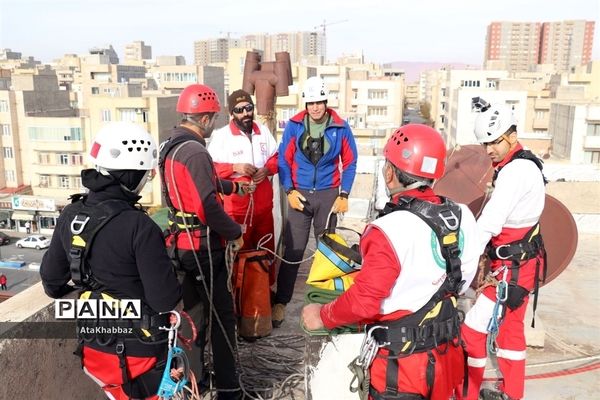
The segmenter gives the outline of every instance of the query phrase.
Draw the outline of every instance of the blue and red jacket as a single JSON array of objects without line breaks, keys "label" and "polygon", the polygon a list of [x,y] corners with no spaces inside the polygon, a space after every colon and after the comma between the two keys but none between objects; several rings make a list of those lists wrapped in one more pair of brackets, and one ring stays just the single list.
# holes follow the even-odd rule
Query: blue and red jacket
[{"label": "blue and red jacket", "polygon": [[303,111],[291,118],[285,128],[279,150],[278,165],[281,184],[286,191],[292,188],[310,190],[322,190],[341,186],[342,191],[350,193],[356,172],[357,156],[357,150],[353,134],[347,122],[343,120],[334,110],[327,108],[327,112],[331,118],[331,122],[324,130],[324,138],[331,146],[315,166],[302,151],[300,140],[305,130],[304,121],[308,111]]}]

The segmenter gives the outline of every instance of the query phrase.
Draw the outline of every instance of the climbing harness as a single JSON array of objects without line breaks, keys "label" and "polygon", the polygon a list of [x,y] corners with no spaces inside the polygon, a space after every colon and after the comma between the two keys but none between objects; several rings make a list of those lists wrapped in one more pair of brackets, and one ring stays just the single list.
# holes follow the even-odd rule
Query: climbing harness
[{"label": "climbing harness", "polygon": [[[157,393],[160,398],[167,399],[171,399],[179,392],[181,392],[187,383],[191,373],[188,360],[186,354],[181,348],[177,346],[177,332],[181,322],[181,315],[176,311],[170,311],[162,314],[169,314],[176,317],[176,321],[171,323],[170,327],[162,327],[158,329],[168,331],[168,349],[167,358],[165,364],[165,369],[163,373],[161,382]],[[172,371],[174,360],[177,364],[177,374],[180,378],[174,378]]]},{"label": "climbing harness", "polygon": [[98,283],[92,276],[92,272],[87,262],[87,256],[97,234],[103,227],[115,217],[126,210],[141,211],[125,201],[113,199],[103,201],[93,206],[87,206],[85,203],[87,195],[83,194],[75,194],[70,197],[72,203],[63,210],[64,218],[70,221],[71,245],[69,252],[71,277],[77,288],[90,288],[95,289],[101,287]]},{"label": "climbing harness", "polygon": [[508,270],[506,266],[504,266],[492,275],[496,275],[502,272],[503,276],[496,286],[496,300],[492,314],[487,326],[487,350],[489,354],[496,354],[498,349],[497,343],[496,341],[501,323],[502,323],[505,311],[505,305],[508,295],[508,285],[506,279]]},{"label": "climbing harness", "polygon": [[[412,314],[393,321],[379,321],[377,325],[368,326],[368,331],[359,356],[350,367],[355,373],[356,391],[361,391],[361,396],[371,396],[378,399],[391,398],[408,398],[412,394],[398,392],[398,380],[399,360],[412,354],[426,352],[428,356],[426,371],[426,379],[430,394],[434,386],[436,360],[433,354],[441,344],[460,346],[460,324],[463,318],[457,307],[457,297],[464,282],[462,278],[459,242],[461,215],[461,207],[444,197],[441,204],[435,204],[411,197],[400,197],[398,204],[388,203],[384,209],[382,215],[401,210],[408,211],[417,216],[433,230],[438,240],[441,253],[446,263],[446,278],[438,290],[424,306]],[[378,357],[387,358],[385,392],[379,393],[369,386],[369,365],[381,348],[386,349],[389,353]],[[463,389],[466,394],[466,385]],[[467,367],[465,359],[465,371]]]}]

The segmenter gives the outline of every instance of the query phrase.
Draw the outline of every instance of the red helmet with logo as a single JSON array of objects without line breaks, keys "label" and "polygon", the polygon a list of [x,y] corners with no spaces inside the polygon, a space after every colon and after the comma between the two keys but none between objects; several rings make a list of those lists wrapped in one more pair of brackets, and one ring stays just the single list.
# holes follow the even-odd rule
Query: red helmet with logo
[{"label": "red helmet with logo", "polygon": [[188,114],[208,113],[209,112],[218,113],[221,109],[218,96],[213,89],[208,86],[200,84],[193,84],[186,87],[181,93],[178,100],[176,108],[177,112]]},{"label": "red helmet with logo", "polygon": [[444,141],[439,133],[434,129],[426,125],[418,124],[409,124],[401,127],[394,131],[385,146],[383,150],[384,157],[396,167],[402,171],[416,177],[420,177],[430,179],[437,179],[442,177],[445,169],[446,147]]}]

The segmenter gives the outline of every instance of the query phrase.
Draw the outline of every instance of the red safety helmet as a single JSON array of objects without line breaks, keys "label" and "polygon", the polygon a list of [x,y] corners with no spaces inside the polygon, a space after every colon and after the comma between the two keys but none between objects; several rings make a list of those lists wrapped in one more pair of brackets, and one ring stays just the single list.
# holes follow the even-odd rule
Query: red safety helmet
[{"label": "red safety helmet", "polygon": [[213,89],[208,86],[200,84],[193,84],[186,87],[181,93],[178,100],[176,108],[177,112],[188,114],[210,113],[208,112],[218,113],[221,109],[218,96]]},{"label": "red safety helmet", "polygon": [[434,129],[426,125],[418,124],[407,124],[395,130],[384,147],[383,152],[384,157],[397,168],[413,176],[431,179],[437,179],[442,177],[445,169],[446,147],[441,135]]}]

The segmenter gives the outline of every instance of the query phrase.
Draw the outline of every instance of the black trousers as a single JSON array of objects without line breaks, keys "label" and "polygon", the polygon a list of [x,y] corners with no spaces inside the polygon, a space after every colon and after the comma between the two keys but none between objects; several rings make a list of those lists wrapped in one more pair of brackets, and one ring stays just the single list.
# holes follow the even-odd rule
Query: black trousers
[{"label": "black trousers", "polygon": [[[284,241],[285,249],[283,258],[289,261],[296,262],[302,260],[309,239],[311,224],[312,222],[315,239],[325,230],[328,216],[335,201],[339,193],[338,187],[324,190],[312,192],[303,189],[297,190],[308,200],[303,211],[298,211],[288,206],[288,217],[285,224]],[[280,266],[277,281],[277,291],[275,296],[274,303],[286,304],[291,301],[300,264],[290,264],[283,261]],[[334,221],[334,227],[337,220],[336,214],[331,214]]]},{"label": "black trousers", "polygon": [[[235,357],[230,346],[235,350],[236,343],[235,330],[236,321],[234,316],[232,296],[227,287],[227,273],[224,256],[224,249],[212,250],[212,268],[211,268],[207,250],[197,253],[200,266],[201,274],[191,251],[180,252],[180,260],[186,272],[182,281],[183,291],[184,310],[188,310],[201,302],[207,316],[211,306],[211,299],[213,304],[212,315],[212,329],[210,333],[211,337],[216,385],[217,389],[239,389],[239,384]],[[204,329],[204,321],[194,321],[199,330]],[[201,275],[206,282],[206,287],[210,291],[212,279],[212,295],[208,294],[203,283]],[[219,398],[229,398],[228,394],[219,392]],[[217,320],[217,316],[222,322],[225,332],[221,328]]]}]

